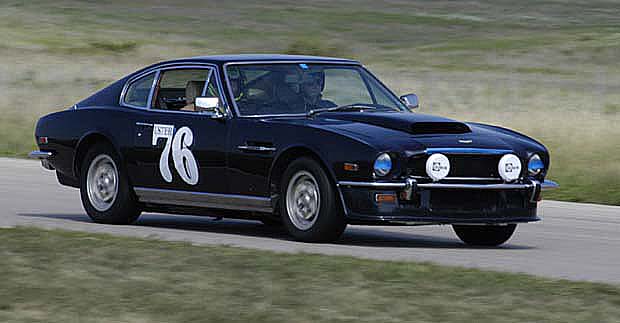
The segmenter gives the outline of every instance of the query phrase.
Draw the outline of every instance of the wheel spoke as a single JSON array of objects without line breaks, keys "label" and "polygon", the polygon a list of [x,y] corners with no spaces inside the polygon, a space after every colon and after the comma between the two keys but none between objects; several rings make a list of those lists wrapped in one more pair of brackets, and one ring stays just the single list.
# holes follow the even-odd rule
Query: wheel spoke
[{"label": "wheel spoke", "polygon": [[87,182],[86,186],[89,200],[92,206],[98,211],[103,212],[109,209],[114,202],[118,193],[118,184],[117,180],[118,176],[118,172],[116,165],[111,157],[102,153],[92,161],[87,172]]},{"label": "wheel spoke", "polygon": [[318,183],[312,174],[306,171],[300,171],[291,178],[287,189],[286,200],[286,205],[289,218],[295,227],[301,230],[309,230],[314,224],[318,217],[318,212],[320,208],[319,189]]}]

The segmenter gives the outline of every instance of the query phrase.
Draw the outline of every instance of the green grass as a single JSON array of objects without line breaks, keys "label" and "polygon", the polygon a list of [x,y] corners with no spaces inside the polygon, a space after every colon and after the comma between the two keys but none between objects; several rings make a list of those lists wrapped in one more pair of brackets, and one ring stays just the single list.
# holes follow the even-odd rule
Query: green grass
[{"label": "green grass", "polygon": [[0,321],[9,322],[320,322],[599,322],[616,322],[620,314],[620,288],[610,285],[547,279],[524,275],[448,267],[419,263],[387,262],[308,254],[284,254],[219,246],[193,246],[186,243],[116,237],[105,235],[51,231],[29,228],[0,229]]},{"label": "green grass", "polygon": [[620,104],[607,104],[606,106],[605,104],[604,112],[607,114],[619,114],[620,112]]},{"label": "green grass", "polygon": [[552,151],[551,177],[559,181],[562,188],[547,195],[562,200],[620,204],[620,145],[619,114],[620,96],[620,19],[616,2],[604,0],[484,1],[410,1],[384,3],[370,0],[313,2],[306,4],[290,0],[275,0],[234,2],[184,0],[154,5],[147,0],[129,1],[13,0],[0,3],[0,155],[23,156],[33,147],[33,128],[38,116],[68,107],[109,83],[137,69],[160,60],[197,55],[260,52],[342,56],[359,59],[398,93],[416,92],[421,98],[421,111],[471,121],[487,122],[519,130],[540,140]]},{"label": "green grass", "polygon": [[335,44],[331,44],[325,41],[318,38],[307,37],[301,38],[293,40],[288,46],[285,51],[286,54],[299,55],[329,56],[336,57],[343,57],[347,56],[346,48],[342,45]]}]

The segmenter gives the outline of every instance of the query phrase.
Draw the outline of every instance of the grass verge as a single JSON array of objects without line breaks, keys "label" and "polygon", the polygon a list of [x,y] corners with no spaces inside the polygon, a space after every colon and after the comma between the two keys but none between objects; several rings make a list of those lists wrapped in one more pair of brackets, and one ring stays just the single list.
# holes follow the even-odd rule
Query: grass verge
[{"label": "grass verge", "polygon": [[525,275],[501,273],[417,263],[387,262],[341,257],[305,254],[293,255],[220,246],[195,246],[183,243],[28,228],[0,229],[0,321],[7,322],[252,322],[514,322],[616,322],[620,314],[620,287],[608,285],[547,279]]}]

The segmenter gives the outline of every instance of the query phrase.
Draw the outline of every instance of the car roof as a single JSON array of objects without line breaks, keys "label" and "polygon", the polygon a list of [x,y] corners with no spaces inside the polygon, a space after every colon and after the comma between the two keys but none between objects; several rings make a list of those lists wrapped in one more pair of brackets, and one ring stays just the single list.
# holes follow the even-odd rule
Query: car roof
[{"label": "car roof", "polygon": [[178,63],[185,62],[197,62],[219,64],[249,62],[290,62],[296,62],[301,61],[306,62],[329,63],[341,63],[360,64],[358,61],[349,59],[317,56],[295,55],[273,54],[236,54],[234,55],[223,55],[201,56],[192,57],[161,62],[160,64]]},{"label": "car roof", "polygon": [[227,63],[262,62],[287,62],[337,64],[344,64],[361,65],[361,63],[355,60],[340,58],[299,55],[269,54],[235,54],[233,55],[219,55],[190,57],[164,61],[150,65],[125,76],[112,84],[78,103],[75,106],[115,105],[123,87],[128,81],[145,73],[149,73],[153,70],[157,69],[166,65],[179,65],[195,63],[206,63],[221,66]]}]

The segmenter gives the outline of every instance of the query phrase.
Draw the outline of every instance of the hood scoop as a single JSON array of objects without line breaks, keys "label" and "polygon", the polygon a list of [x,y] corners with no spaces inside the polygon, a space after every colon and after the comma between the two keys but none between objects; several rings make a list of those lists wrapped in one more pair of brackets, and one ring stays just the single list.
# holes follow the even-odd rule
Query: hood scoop
[{"label": "hood scoop", "polygon": [[460,134],[472,132],[468,125],[451,119],[441,117],[415,113],[403,113],[369,112],[367,113],[355,112],[349,113],[336,113],[324,114],[323,116],[327,118],[356,122],[368,124],[401,131],[417,135],[440,134]]},{"label": "hood scoop", "polygon": [[411,129],[411,133],[416,135],[433,134],[459,134],[468,133],[472,131],[466,124],[458,122],[418,122],[412,124]]}]

